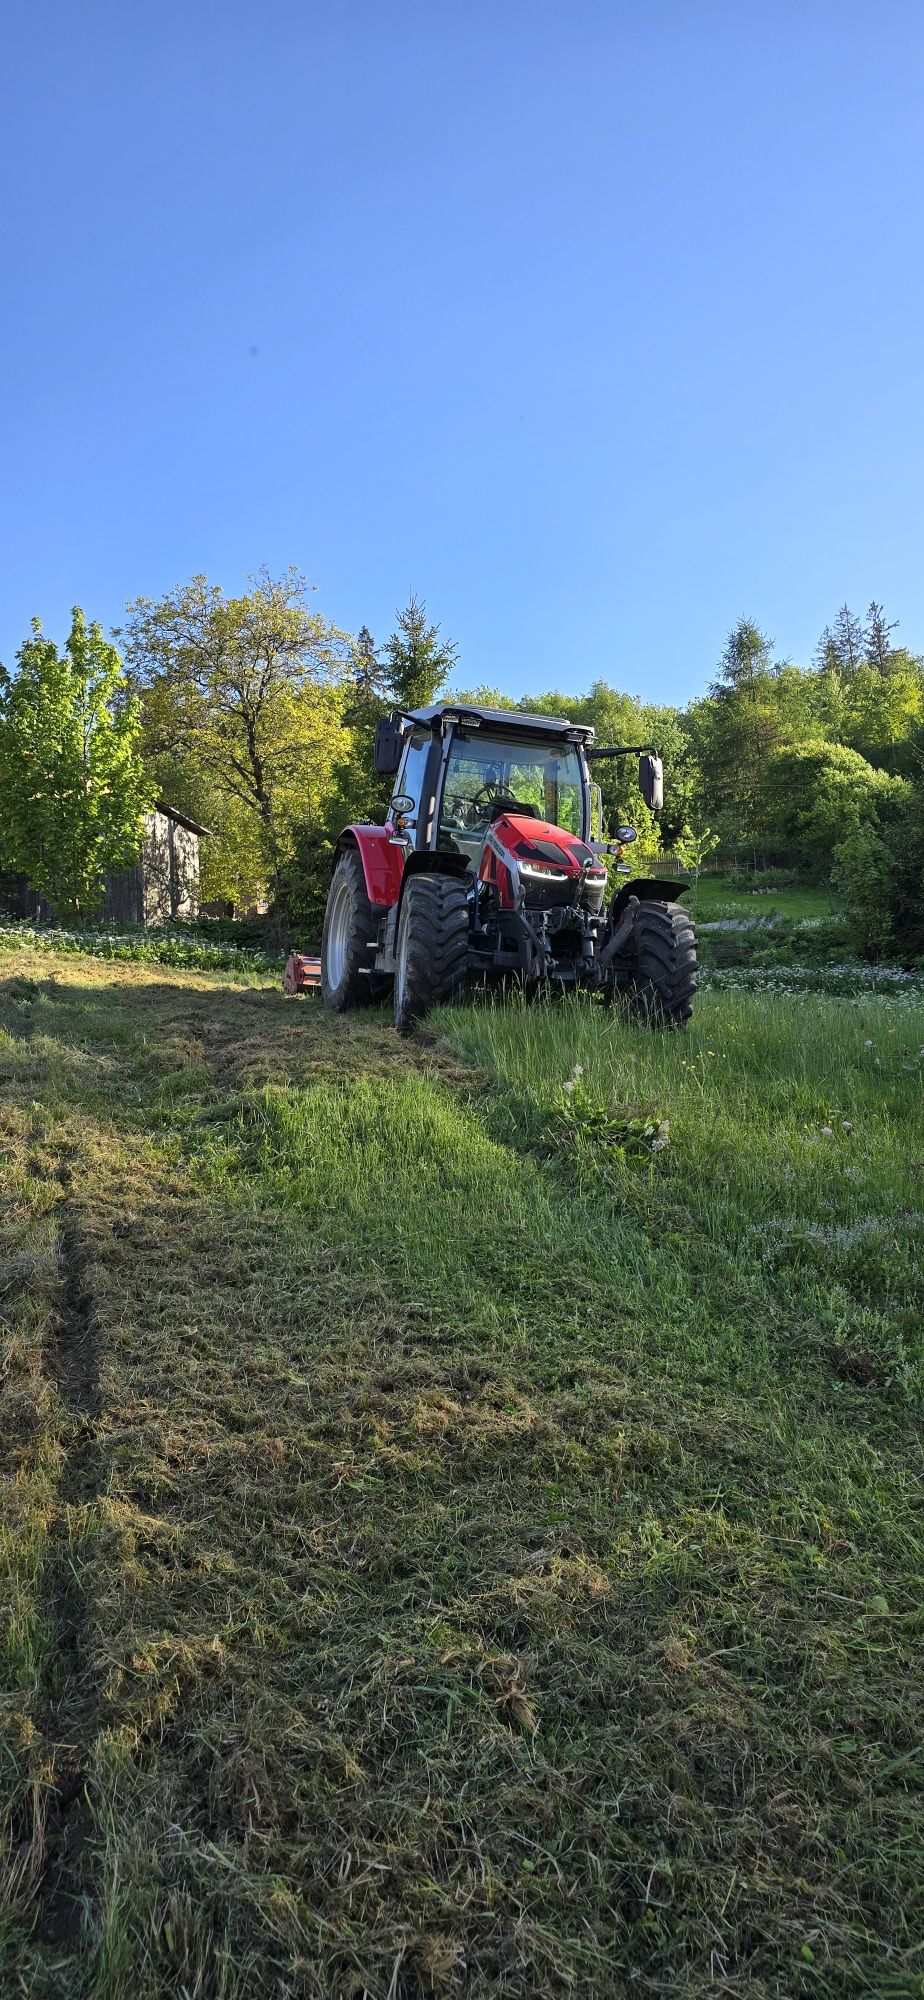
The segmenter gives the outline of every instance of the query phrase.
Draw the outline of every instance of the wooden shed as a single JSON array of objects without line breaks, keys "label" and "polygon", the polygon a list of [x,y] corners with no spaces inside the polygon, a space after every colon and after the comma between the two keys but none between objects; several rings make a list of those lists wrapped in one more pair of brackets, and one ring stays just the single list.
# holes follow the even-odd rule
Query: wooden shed
[{"label": "wooden shed", "polygon": [[[97,920],[114,924],[153,925],[164,922],[195,919],[199,912],[199,843],[210,831],[162,800],[158,800],[145,816],[141,850],[137,864],[106,878],[105,895]],[[16,878],[5,899],[20,916],[53,917],[54,913],[30,887],[24,877]]]},{"label": "wooden shed", "polygon": [[145,817],[141,854],[135,866],[107,879],[102,916],[110,921],[155,925],[162,922],[195,918],[199,911],[199,841],[210,831],[160,799]]}]

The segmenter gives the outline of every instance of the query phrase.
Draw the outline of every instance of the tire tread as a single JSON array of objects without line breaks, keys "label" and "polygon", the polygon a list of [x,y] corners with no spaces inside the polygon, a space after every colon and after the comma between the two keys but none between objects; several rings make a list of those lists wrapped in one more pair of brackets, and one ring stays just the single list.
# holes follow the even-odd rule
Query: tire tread
[{"label": "tire tread", "polygon": [[644,900],[639,906],[634,926],[627,992],[632,1012],[653,1024],[674,1028],[682,1027],[691,1019],[698,982],[698,962],[695,928],[688,911],[679,904]]},{"label": "tire tread", "polygon": [[406,985],[402,996],[395,982],[395,1022],[400,1031],[407,1031],[435,1007],[454,1003],[460,996],[467,971],[469,939],[467,888],[464,878],[436,873],[415,875],[406,886],[400,921],[402,933],[407,932]]}]

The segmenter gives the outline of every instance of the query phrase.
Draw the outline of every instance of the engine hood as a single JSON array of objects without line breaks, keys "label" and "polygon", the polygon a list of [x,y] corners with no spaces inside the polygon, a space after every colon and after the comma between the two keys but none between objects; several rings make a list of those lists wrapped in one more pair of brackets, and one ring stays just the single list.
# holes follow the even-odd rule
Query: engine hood
[{"label": "engine hood", "polygon": [[504,813],[494,821],[486,839],[479,870],[481,878],[496,885],[502,904],[510,906],[516,901],[517,888],[522,886],[527,904],[564,903],[572,901],[575,883],[584,875],[583,901],[600,907],[607,880],[606,870],[584,841],[555,824],[524,814]]}]

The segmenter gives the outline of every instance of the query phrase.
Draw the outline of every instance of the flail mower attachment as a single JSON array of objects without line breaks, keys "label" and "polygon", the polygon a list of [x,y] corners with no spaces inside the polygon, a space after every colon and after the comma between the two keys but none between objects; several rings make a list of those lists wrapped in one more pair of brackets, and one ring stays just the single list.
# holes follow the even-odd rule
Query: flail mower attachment
[{"label": "flail mower attachment", "polygon": [[302,994],[320,992],[321,980],[321,959],[294,952],[288,957],[283,976],[283,989],[286,994],[297,996]]}]

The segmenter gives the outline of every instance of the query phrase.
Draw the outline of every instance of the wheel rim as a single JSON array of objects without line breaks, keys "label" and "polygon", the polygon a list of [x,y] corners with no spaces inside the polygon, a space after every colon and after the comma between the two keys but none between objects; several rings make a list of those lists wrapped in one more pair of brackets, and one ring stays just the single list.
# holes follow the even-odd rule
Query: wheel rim
[{"label": "wheel rim", "polygon": [[332,989],[338,988],[342,980],[346,964],[351,926],[351,907],[350,886],[345,877],[341,876],[334,886],[328,916],[325,946],[326,970],[328,982]]}]

